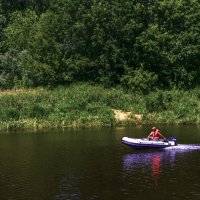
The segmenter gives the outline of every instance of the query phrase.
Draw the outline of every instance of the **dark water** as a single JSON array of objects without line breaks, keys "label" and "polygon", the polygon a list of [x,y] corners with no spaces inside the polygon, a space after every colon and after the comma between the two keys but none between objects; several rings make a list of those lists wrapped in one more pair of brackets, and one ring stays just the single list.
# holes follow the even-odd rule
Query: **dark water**
[{"label": "dark water", "polygon": [[[142,127],[144,128],[122,129],[124,128],[110,129],[94,129],[55,131],[47,132],[25,133],[10,133],[0,134],[0,200],[75,200],[81,199],[92,200],[96,199],[105,200],[127,200],[131,199],[144,200],[158,199],[167,200],[178,200],[182,199],[187,200],[200,200],[200,149],[185,148],[173,150],[163,150],[149,151],[134,150],[121,144],[121,137],[125,136],[134,137],[143,137],[147,135],[150,127]],[[180,144],[200,144],[200,127],[195,127],[183,126],[181,127],[164,127],[160,130],[167,136],[176,136]]]}]

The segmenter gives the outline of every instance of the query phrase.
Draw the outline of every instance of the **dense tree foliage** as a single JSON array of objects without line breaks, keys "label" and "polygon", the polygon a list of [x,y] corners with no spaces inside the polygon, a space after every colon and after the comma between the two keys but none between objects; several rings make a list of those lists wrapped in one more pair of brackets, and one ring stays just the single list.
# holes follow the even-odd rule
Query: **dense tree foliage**
[{"label": "dense tree foliage", "polygon": [[200,85],[200,2],[197,0],[144,0],[140,1],[134,0],[44,0],[17,0],[13,1],[9,0],[2,0],[0,6],[0,87],[5,88],[20,87],[53,86],[80,81],[99,83],[108,86],[113,86],[120,85],[130,90],[139,91],[146,93],[157,88],[190,88]]}]

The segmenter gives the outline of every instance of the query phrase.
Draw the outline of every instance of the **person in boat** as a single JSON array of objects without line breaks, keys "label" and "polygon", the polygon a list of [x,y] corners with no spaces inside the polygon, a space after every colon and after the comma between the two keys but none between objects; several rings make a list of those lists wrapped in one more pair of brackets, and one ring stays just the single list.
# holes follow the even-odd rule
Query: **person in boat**
[{"label": "person in boat", "polygon": [[152,132],[149,134],[147,138],[150,139],[154,139],[152,140],[159,139],[166,139],[160,132],[158,128],[154,127],[152,128]]}]

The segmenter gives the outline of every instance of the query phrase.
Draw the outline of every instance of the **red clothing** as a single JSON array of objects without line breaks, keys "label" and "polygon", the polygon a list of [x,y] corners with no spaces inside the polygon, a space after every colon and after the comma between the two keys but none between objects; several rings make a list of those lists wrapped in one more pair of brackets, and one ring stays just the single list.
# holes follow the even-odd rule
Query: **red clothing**
[{"label": "red clothing", "polygon": [[158,129],[155,130],[150,133],[150,137],[152,137],[154,139],[160,138],[161,135],[160,134]]}]

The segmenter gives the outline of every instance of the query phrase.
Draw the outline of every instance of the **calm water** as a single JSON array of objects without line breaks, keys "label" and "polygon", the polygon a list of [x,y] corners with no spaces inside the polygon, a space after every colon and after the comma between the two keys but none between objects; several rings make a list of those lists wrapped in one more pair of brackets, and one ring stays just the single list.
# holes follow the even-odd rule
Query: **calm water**
[{"label": "calm water", "polygon": [[[76,131],[72,130],[29,133],[5,133],[0,134],[0,200],[76,200],[80,199],[92,200],[96,199],[105,200],[130,200],[134,199],[141,200],[149,200],[153,199],[172,200],[200,200],[200,149],[193,150],[191,149],[144,151],[139,150],[135,151],[121,143],[121,137],[125,136],[134,137],[145,137],[149,131],[151,127],[142,127],[144,128],[122,129],[124,128],[110,129],[86,129]],[[182,127],[165,127],[161,128],[161,132],[167,136],[176,136],[179,142],[183,144],[200,144],[200,127],[194,127],[184,126]]]}]

